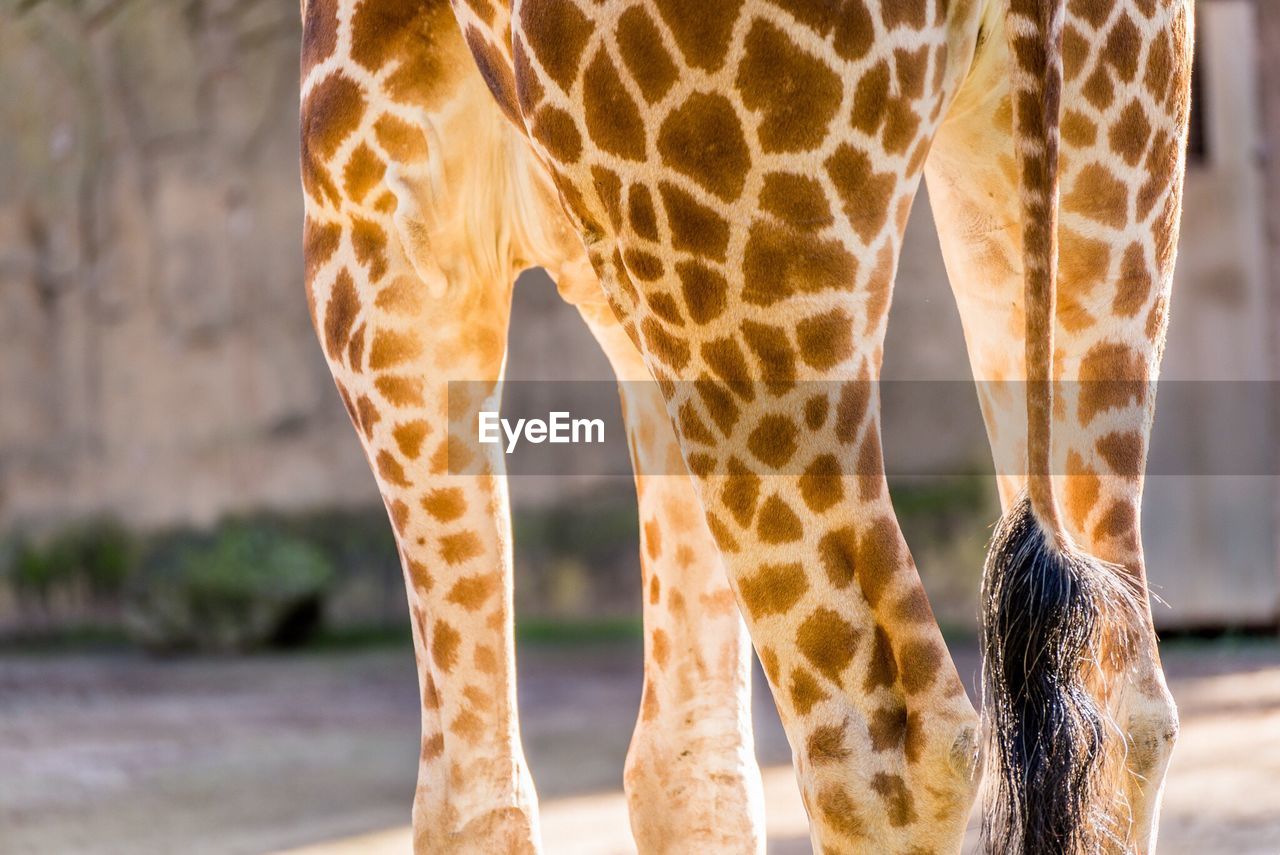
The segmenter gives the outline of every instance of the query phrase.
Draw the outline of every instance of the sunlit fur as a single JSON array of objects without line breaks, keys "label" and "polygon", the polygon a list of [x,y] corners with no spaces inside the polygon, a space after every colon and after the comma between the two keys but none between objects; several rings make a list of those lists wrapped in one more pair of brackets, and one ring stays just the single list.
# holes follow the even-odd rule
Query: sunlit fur
[{"label": "sunlit fur", "polygon": [[[1033,512],[1010,517],[990,567],[992,661],[1028,664],[1016,686],[1005,667],[990,695],[1009,786],[992,839],[1039,855],[1101,847],[1110,832],[1133,852],[1153,852],[1161,782],[1177,725],[1144,609],[1137,644],[1105,566],[1072,557],[1071,542],[1143,579],[1138,522],[1146,447],[1176,248],[1190,73],[1191,0],[956,0],[519,0],[509,3],[379,0],[309,0],[303,48],[302,167],[307,200],[308,296],[330,367],[378,478],[404,558],[423,698],[423,735],[414,840],[420,852],[539,852],[536,801],[516,727],[511,608],[513,568],[503,479],[451,475],[445,389],[451,379],[497,385],[505,360],[512,277],[527,264],[542,263],[589,325],[621,378],[656,378],[644,403],[623,394],[640,484],[645,577],[646,686],[625,780],[639,851],[760,852],[765,843],[751,753],[741,609],[791,742],[815,851],[959,851],[977,784],[979,721],[944,642],[893,510],[884,474],[878,396],[863,391],[879,377],[893,282],[912,200],[924,173],[975,376],[987,391],[1025,379],[1044,387],[1025,414],[997,394],[983,395],[983,411],[994,445],[1018,445],[1025,426],[1029,467],[1000,471],[1005,507],[1027,487]],[[1050,382],[1093,384],[1076,405],[1051,397]],[[1068,732],[1064,747],[1042,757],[1036,733]],[[1053,638],[1055,663],[1026,660]],[[683,457],[695,479],[644,477],[679,469]]]},{"label": "sunlit fur", "polygon": [[[446,147],[431,116],[421,116],[429,142],[427,163],[411,167],[413,174],[404,175],[393,162],[384,179],[398,202],[393,218],[401,242],[419,278],[429,285],[436,296],[441,296],[449,283],[511,279],[521,264],[559,256],[563,235],[555,233],[559,222],[544,213],[557,199],[543,171],[534,167],[534,157],[519,132],[495,110],[477,113],[470,123],[469,146],[461,150]],[[510,259],[509,246],[522,247],[528,259]]]}]

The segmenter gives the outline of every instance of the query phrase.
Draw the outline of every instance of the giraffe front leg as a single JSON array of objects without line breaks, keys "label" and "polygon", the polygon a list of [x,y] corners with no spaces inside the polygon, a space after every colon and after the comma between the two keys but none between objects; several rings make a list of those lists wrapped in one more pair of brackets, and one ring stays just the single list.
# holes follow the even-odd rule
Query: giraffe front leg
[{"label": "giraffe front leg", "polygon": [[[521,746],[517,724],[512,619],[512,563],[507,493],[500,452],[478,453],[450,435],[450,426],[498,405],[492,394],[502,370],[514,272],[498,227],[490,237],[468,227],[473,212],[504,203],[489,196],[504,162],[507,130],[478,73],[464,62],[466,49],[447,5],[429,4],[397,14],[365,14],[368,4],[346,0],[306,21],[301,119],[309,302],[328,364],[367,456],[394,527],[405,576],[421,692],[423,724],[417,792],[413,804],[414,847],[418,853],[537,853],[539,849],[535,793]],[[417,79],[410,90],[400,73],[374,75],[372,65],[415,61],[426,50],[433,79]],[[354,60],[344,51],[364,51]]]},{"label": "giraffe front leg", "polygon": [[706,525],[694,484],[688,476],[661,394],[637,350],[607,306],[593,272],[580,263],[576,275],[557,276],[562,294],[577,306],[610,361],[619,382],[636,483],[640,519],[645,643],[645,675],[642,703],[627,757],[624,780],[633,833],[640,853],[690,852],[731,855],[764,852],[765,836],[762,786],[755,754],[751,717],[750,641],[736,605],[715,544]]},{"label": "giraffe front leg", "polygon": [[645,678],[641,707],[628,753],[624,780],[634,834],[640,853],[763,853],[765,841],[763,794],[752,732],[750,695],[751,645],[693,486],[687,474],[670,474],[683,463],[657,388],[651,383],[629,385],[623,392],[628,431],[637,467],[636,479],[641,525],[645,642]]},{"label": "giraffe front leg", "polygon": [[453,294],[436,303],[419,294],[431,317],[380,308],[379,294],[422,288],[409,270],[394,263],[383,288],[373,288],[364,279],[349,292],[351,266],[341,250],[313,279],[321,329],[330,345],[330,368],[359,434],[391,519],[404,569],[422,699],[423,726],[418,785],[413,804],[414,848],[419,853],[531,853],[539,851],[535,792],[521,746],[517,721],[513,635],[511,536],[506,484],[499,451],[485,459],[450,432],[451,424],[474,423],[476,410],[498,408],[493,394],[501,367],[506,322],[504,293],[476,301],[476,294]]},{"label": "giraffe front leg", "polygon": [[[331,370],[368,457],[393,524],[405,574],[423,703],[423,734],[418,788],[414,802],[414,850],[425,853],[538,852],[535,794],[519,741],[516,713],[512,612],[512,573],[507,493],[499,451],[484,460],[450,434],[450,426],[482,409],[497,410],[494,393],[504,350],[507,292],[451,293],[439,300],[430,299],[410,266],[391,252],[388,272],[376,286],[365,276],[343,236],[338,250],[319,268],[311,282]],[[450,391],[450,379],[462,382]]]},{"label": "giraffe front leg", "polygon": [[[535,790],[521,747],[517,721],[511,611],[511,573],[505,487],[501,478],[488,475],[429,478],[414,482],[415,491],[390,491],[390,507],[406,569],[425,716],[420,772],[413,810],[414,848],[417,853],[533,853],[539,851]],[[420,513],[404,510],[414,498]]]}]

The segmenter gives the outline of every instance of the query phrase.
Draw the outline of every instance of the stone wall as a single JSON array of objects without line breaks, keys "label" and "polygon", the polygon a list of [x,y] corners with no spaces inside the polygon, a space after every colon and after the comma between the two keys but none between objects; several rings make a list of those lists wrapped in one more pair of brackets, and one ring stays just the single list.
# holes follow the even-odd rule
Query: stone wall
[{"label": "stone wall", "polygon": [[137,523],[209,520],[228,509],[369,501],[375,494],[310,329],[301,280],[301,200],[297,167],[297,3],[278,0],[114,0],[98,2],[48,2],[0,5],[0,332],[0,525],[50,522],[105,511]]}]

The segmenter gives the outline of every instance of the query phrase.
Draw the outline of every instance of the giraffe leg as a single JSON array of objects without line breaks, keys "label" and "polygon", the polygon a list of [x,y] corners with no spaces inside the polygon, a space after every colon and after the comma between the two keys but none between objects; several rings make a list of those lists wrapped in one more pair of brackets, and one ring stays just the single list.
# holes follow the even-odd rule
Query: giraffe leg
[{"label": "giraffe leg", "polygon": [[618,379],[634,469],[641,526],[645,644],[645,678],[642,705],[628,753],[624,780],[634,837],[641,853],[762,853],[765,840],[761,780],[754,752],[750,696],[750,643],[693,484],[687,475],[662,397],[633,342],[626,335],[604,298],[597,278],[584,259],[557,275],[562,295],[576,305],[610,361]]},{"label": "giraffe leg", "polygon": [[[1145,621],[1117,681],[1112,703],[1115,720],[1125,735],[1122,790],[1128,802],[1115,813],[1117,835],[1138,852],[1154,852],[1161,788],[1177,731],[1177,713],[1163,676],[1147,603],[1139,524],[1144,465],[1171,285],[1180,206],[1182,149],[1186,131],[1190,49],[1190,4],[1168,2],[1157,7],[1124,0],[1085,7],[1069,6],[1063,114],[1061,248],[1055,366],[1062,393],[1053,428],[1056,486],[1071,536],[1087,552],[1125,569],[1142,591]],[[1013,177],[1003,12],[996,9],[985,24],[991,33],[937,138],[926,169],[933,208],[964,328],[1006,508],[1021,491],[1025,436],[1024,399],[1008,381],[1024,377],[1022,342],[1009,338],[1022,329],[1019,215]],[[1120,67],[1107,54],[1089,57],[1087,44],[1101,45],[1137,32]]]},{"label": "giraffe leg", "polygon": [[[521,748],[516,717],[511,604],[512,574],[507,494],[500,457],[477,463],[458,460],[459,449],[448,442],[449,417],[459,417],[459,393],[449,394],[450,379],[475,389],[487,375],[491,389],[501,367],[507,294],[472,292],[439,302],[423,300],[431,317],[378,309],[382,293],[422,288],[407,270],[389,273],[385,289],[368,285],[341,249],[311,281],[319,309],[318,327],[335,346],[329,364],[358,431],[392,520],[405,572],[423,703],[423,737],[418,790],[413,804],[416,852],[537,852],[534,791]],[[412,342],[412,357],[380,356],[379,342]],[[336,336],[332,331],[349,325],[336,319],[351,310],[356,331]],[[368,355],[349,356],[360,335],[371,343]],[[471,405],[496,411],[496,401],[476,394]],[[453,466],[482,469],[484,474],[448,474]],[[481,304],[469,311],[454,300]]]},{"label": "giraffe leg", "polygon": [[660,393],[650,382],[629,385],[622,393],[637,472],[644,578],[645,680],[642,704],[627,757],[625,782],[634,835],[641,853],[763,853],[765,844],[763,798],[751,724],[749,639],[691,480],[685,475],[645,475],[646,461],[654,460],[652,472],[665,473],[681,458]]},{"label": "giraffe leg", "polygon": [[749,2],[631,5],[524,0],[515,4],[515,76],[521,111],[554,174],[615,312],[657,381],[788,735],[817,851],[958,851],[977,782],[977,718],[949,656],[894,515],[883,473],[876,388],[887,309],[905,222],[936,118],[968,66],[963,44],[977,32],[974,4],[912,5],[897,39],[874,44],[875,23],[804,5]]},{"label": "giraffe leg", "polygon": [[[334,4],[309,4],[303,47],[302,134],[307,285],[313,318],[333,376],[362,443],[393,523],[405,574],[422,698],[423,726],[418,786],[413,809],[415,851],[422,853],[530,853],[539,851],[535,792],[522,752],[516,714],[511,602],[512,572],[507,494],[500,453],[468,461],[466,448],[449,440],[449,419],[497,406],[489,396],[501,375],[514,270],[507,246],[467,224],[493,224],[510,201],[508,158],[524,145],[502,118],[472,67],[447,4],[406,4],[394,14],[347,0]],[[429,56],[422,57],[423,33],[434,35]],[[451,391],[449,381],[468,381]]]}]

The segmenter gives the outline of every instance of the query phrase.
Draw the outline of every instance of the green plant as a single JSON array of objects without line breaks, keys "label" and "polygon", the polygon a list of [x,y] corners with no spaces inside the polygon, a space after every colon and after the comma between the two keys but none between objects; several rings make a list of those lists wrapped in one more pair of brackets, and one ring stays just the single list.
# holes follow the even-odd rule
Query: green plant
[{"label": "green plant", "polygon": [[25,537],[15,537],[6,551],[5,565],[8,582],[19,602],[28,607],[36,603],[42,608],[47,608],[51,594],[58,580],[57,568],[46,553]]},{"label": "green plant", "polygon": [[49,536],[37,538],[19,534],[10,538],[0,557],[9,585],[20,600],[47,608],[52,597],[59,592],[73,593],[82,602],[98,603],[115,600],[121,592],[135,559],[137,543],[124,527],[110,518],[91,518],[62,529]]},{"label": "green plant", "polygon": [[308,638],[320,625],[325,597],[334,578],[333,564],[323,551],[295,536],[268,525],[231,521],[210,533],[181,530],[157,536],[130,580],[125,623],[133,639],[155,650],[243,651],[269,644],[297,643]]},{"label": "green plant", "polygon": [[53,552],[55,559],[64,562],[74,580],[84,586],[92,597],[100,599],[114,598],[121,593],[136,558],[136,541],[120,523],[110,518],[89,519],[74,526],[54,541]]}]

